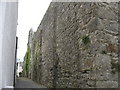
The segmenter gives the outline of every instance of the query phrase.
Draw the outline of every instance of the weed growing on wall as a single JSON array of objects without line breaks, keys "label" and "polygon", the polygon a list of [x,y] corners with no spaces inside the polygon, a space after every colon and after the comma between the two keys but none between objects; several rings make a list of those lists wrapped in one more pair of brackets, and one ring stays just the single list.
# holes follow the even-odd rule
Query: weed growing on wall
[{"label": "weed growing on wall", "polygon": [[113,65],[111,67],[112,71],[111,71],[114,75],[116,72],[120,72],[120,64],[118,63],[114,63],[116,62],[111,61],[111,65]]},{"label": "weed growing on wall", "polygon": [[103,54],[107,54],[107,51],[104,50],[100,53]]},{"label": "weed growing on wall", "polygon": [[83,36],[82,41],[85,45],[89,43],[90,43],[90,39],[89,36]]}]

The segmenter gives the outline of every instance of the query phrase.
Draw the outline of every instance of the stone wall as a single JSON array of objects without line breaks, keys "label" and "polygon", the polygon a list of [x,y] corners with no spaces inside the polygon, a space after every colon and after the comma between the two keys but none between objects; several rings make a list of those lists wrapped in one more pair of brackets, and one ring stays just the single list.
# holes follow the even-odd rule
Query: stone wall
[{"label": "stone wall", "polygon": [[64,3],[60,2],[52,2],[49,7],[42,21],[39,26],[37,31],[34,33],[33,38],[31,44],[31,55],[32,55],[31,59],[33,62],[32,64],[31,62],[32,74],[31,78],[35,81],[47,87],[62,88],[66,88],[64,87],[71,88],[106,88],[114,88],[118,87],[118,74],[120,67],[119,68],[118,57],[118,3],[105,3],[107,2],[102,3],[98,2],[97,3],[89,2],[75,2],[77,3],[69,2]]}]

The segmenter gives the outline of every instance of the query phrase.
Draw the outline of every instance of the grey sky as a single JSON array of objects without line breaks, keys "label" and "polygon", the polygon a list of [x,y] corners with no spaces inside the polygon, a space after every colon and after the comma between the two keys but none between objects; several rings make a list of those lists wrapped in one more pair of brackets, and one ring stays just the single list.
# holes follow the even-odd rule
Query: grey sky
[{"label": "grey sky", "polygon": [[32,28],[34,32],[35,31],[36,31],[45,13],[48,8],[51,1],[52,0],[42,0],[44,1],[40,0],[19,0],[18,15],[18,25],[17,29],[18,43],[18,51],[17,58],[21,60],[22,62],[27,49],[28,35],[30,29]]}]

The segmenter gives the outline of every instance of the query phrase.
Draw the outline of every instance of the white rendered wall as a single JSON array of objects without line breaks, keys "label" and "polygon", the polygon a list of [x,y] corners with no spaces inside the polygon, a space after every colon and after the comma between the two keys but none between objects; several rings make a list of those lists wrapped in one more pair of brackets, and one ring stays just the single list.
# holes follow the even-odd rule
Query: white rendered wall
[{"label": "white rendered wall", "polygon": [[17,73],[18,78],[19,77],[19,73],[23,71],[23,69],[21,65],[19,64],[22,62],[18,62]]},{"label": "white rendered wall", "polygon": [[2,32],[3,34],[4,21],[5,14],[5,10],[6,4],[2,3],[0,3],[0,90],[2,87],[3,82],[2,77],[2,70],[3,72],[2,68],[3,64],[2,66],[2,42],[3,38],[2,40],[3,35]]},{"label": "white rendered wall", "polygon": [[0,67],[1,65],[0,70],[0,89],[3,88],[7,87],[8,86],[13,86],[14,76],[14,68],[15,56],[16,40],[16,34],[17,26],[18,10],[18,3],[16,2],[0,2],[0,20],[3,20],[0,23]]}]

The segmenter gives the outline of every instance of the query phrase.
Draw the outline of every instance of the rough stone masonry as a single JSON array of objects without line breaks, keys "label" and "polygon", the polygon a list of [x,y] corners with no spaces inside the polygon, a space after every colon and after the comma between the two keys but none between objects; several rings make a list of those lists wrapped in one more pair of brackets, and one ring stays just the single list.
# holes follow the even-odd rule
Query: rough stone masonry
[{"label": "rough stone masonry", "polygon": [[[30,61],[28,77],[37,82],[47,87],[52,88],[117,88],[118,86],[118,74],[120,71],[120,65],[118,61],[118,34],[119,36],[118,29],[118,10],[119,10],[117,1],[116,3],[112,2],[113,3],[101,2],[52,2],[49,7],[45,15],[36,32],[32,32],[32,30],[30,31],[29,36],[28,48],[30,48]],[[25,57],[29,57],[27,55],[27,53]],[[25,64],[27,58],[25,58]],[[24,72],[26,72],[25,70],[24,68]]]}]

